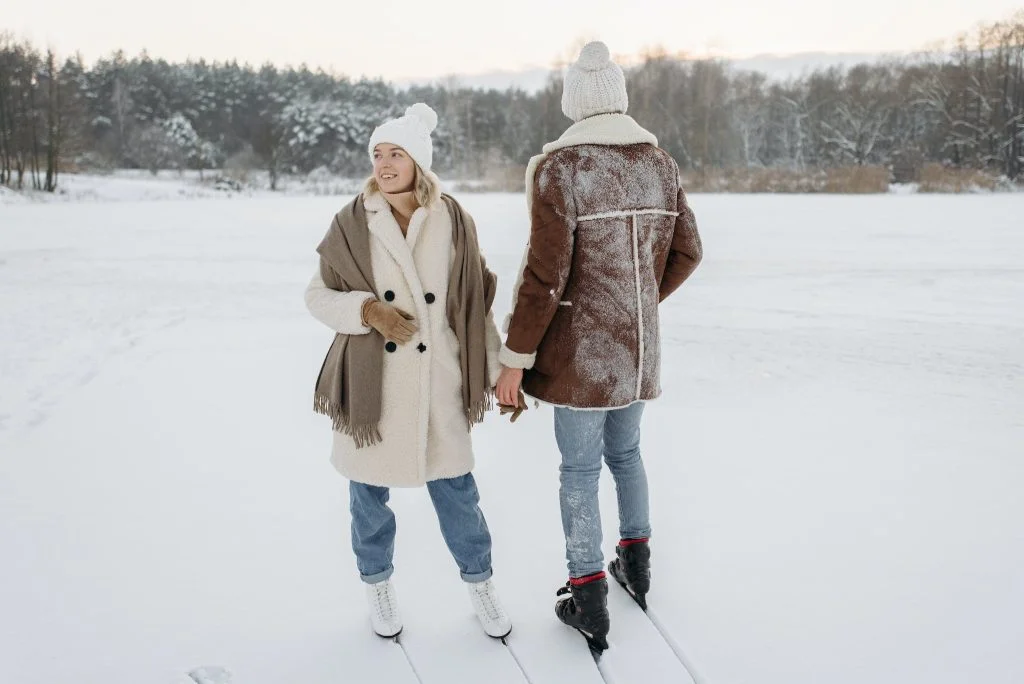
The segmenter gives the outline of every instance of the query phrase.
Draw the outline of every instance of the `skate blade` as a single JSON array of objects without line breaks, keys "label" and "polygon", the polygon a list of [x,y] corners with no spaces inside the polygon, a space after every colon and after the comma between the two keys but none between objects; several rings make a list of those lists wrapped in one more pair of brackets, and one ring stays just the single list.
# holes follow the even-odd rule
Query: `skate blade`
[{"label": "skate blade", "polygon": [[608,649],[609,645],[606,637],[597,637],[581,629],[576,628],[579,633],[585,638],[592,653],[595,659],[600,657],[604,651]]},{"label": "skate blade", "polygon": [[626,584],[620,583],[620,585],[625,591],[637,604],[646,613],[648,608],[646,597],[646,595],[642,595],[636,594],[630,590]]},{"label": "skate blade", "polygon": [[507,631],[504,635],[496,636],[488,634],[486,635],[492,639],[501,641],[503,644],[507,645],[506,640],[510,635],[512,631],[511,627],[508,632]]},{"label": "skate blade", "polygon": [[613,578],[638,605],[646,613],[648,608],[646,595],[637,594],[630,590],[624,578],[620,576],[617,571],[617,567],[614,562],[609,564],[608,569]]}]

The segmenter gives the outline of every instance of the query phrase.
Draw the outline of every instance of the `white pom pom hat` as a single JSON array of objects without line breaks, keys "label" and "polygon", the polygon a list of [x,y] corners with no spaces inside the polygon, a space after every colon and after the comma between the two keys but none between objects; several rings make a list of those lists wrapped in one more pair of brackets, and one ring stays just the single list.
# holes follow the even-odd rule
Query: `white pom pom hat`
[{"label": "white pom pom hat", "polygon": [[628,108],[628,99],[624,74],[621,68],[611,60],[609,49],[603,42],[593,41],[584,46],[576,63],[570,66],[565,76],[561,104],[563,113],[575,122],[600,114],[609,113],[625,113]]},{"label": "white pom pom hat", "polygon": [[434,110],[425,103],[416,103],[407,109],[404,116],[387,121],[376,128],[370,139],[368,150],[372,161],[374,148],[381,143],[387,143],[401,147],[425,170],[430,170],[432,163],[432,143],[430,135],[437,126],[438,118]]}]

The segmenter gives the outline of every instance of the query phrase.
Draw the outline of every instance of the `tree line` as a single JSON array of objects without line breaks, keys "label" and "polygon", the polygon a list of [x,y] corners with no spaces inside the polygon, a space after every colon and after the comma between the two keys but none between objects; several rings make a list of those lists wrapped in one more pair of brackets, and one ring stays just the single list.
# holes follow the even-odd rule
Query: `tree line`
[{"label": "tree line", "polygon": [[[537,92],[467,89],[453,79],[430,86],[399,89],[381,80],[357,80],[321,70],[192,61],[177,63],[116,52],[87,67],[79,55],[60,61],[52,51],[43,52],[9,34],[0,34],[0,184],[53,191],[62,172],[110,168],[207,170],[234,167],[269,169],[272,187],[281,174],[305,173],[322,168],[339,175],[362,175],[369,169],[364,146],[375,126],[417,100],[429,103],[441,116],[435,136],[435,165],[441,173],[465,179],[481,178],[495,169],[519,170],[543,144],[557,137],[570,123],[561,113],[561,70],[554,69],[546,87]],[[990,23],[958,39],[952,48],[844,68],[823,68],[783,82],[762,73],[736,70],[723,60],[696,60],[653,50],[626,72],[631,115],[657,135],[661,144],[689,171],[729,168],[819,169],[850,166],[937,163],[957,168],[980,169],[1018,180],[1024,170],[1024,11],[1005,21]]]}]

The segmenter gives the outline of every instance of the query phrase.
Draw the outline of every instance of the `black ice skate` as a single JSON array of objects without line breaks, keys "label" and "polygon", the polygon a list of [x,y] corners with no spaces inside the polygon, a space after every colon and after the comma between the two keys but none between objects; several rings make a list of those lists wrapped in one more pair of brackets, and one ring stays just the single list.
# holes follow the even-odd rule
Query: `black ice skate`
[{"label": "black ice skate", "polygon": [[604,571],[582,578],[571,580],[557,592],[557,596],[570,595],[556,602],[555,612],[558,618],[565,624],[578,630],[587,640],[592,651],[599,655],[608,648],[607,635],[609,631],[610,621],[607,605],[608,585]]},{"label": "black ice skate", "polygon": [[610,562],[608,568],[609,574],[624,588],[643,610],[647,610],[646,594],[650,591],[650,549],[647,539],[640,540],[625,540],[616,547],[616,559]]}]

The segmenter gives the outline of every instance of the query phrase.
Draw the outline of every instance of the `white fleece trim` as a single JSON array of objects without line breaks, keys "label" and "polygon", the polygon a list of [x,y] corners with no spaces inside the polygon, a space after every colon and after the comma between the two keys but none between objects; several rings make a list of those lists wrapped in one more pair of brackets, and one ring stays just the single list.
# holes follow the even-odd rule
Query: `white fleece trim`
[{"label": "white fleece trim", "polygon": [[378,192],[364,194],[363,204],[365,209],[370,212],[378,212],[388,210],[390,210],[390,206],[382,193]]},{"label": "white fleece trim", "polygon": [[642,287],[639,265],[638,221],[637,214],[634,213],[632,219],[632,240],[635,282],[637,301],[638,335],[638,345],[639,349],[636,391],[636,399],[639,400],[641,396],[644,366],[645,347],[644,338],[645,326],[643,314]]},{"label": "white fleece trim", "polygon": [[[365,192],[363,203],[366,210],[372,212],[378,212],[386,210],[391,211],[391,206],[382,192]],[[437,187],[441,187],[442,182],[436,174],[429,170],[425,170],[424,174],[433,180]],[[432,198],[431,204],[426,208],[432,211],[437,209],[440,201],[440,194],[437,198]]]},{"label": "white fleece trim", "polygon": [[566,147],[587,144],[610,145],[626,145],[644,143],[649,143],[656,146],[658,141],[656,136],[642,127],[629,115],[621,113],[608,113],[586,118],[570,126],[558,139],[543,146],[542,151],[548,153]]},{"label": "white fleece trim", "polygon": [[409,245],[411,250],[415,250],[416,243],[421,231],[429,216],[429,210],[423,207],[418,207],[414,212],[410,218],[406,233],[406,240]]},{"label": "white fleece trim", "polygon": [[640,209],[638,210],[620,210],[588,215],[577,217],[577,222],[603,219],[610,218],[619,218],[640,215],[657,215],[678,217],[679,212],[659,209]]},{"label": "white fleece trim", "polygon": [[609,411],[623,409],[639,403],[647,403],[654,399],[642,399],[634,400],[622,405],[603,407],[579,407],[549,402],[539,398],[524,391],[524,395],[530,399],[534,400],[537,404],[547,406],[554,408],[560,408],[583,412]]},{"label": "white fleece trim", "polygon": [[506,345],[502,345],[499,355],[499,360],[505,367],[525,370],[533,368],[536,358],[536,353],[528,354],[518,353],[511,350]]}]

